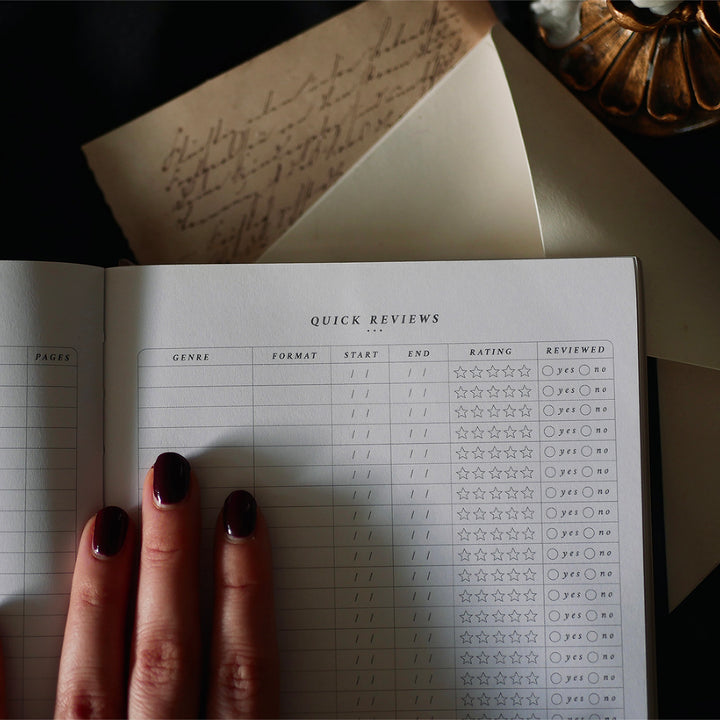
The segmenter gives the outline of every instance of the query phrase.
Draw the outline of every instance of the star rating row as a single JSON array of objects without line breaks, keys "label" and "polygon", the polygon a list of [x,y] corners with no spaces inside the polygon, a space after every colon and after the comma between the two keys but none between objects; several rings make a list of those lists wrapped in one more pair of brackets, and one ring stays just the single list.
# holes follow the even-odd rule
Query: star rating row
[{"label": "star rating row", "polygon": [[521,488],[517,488],[513,486],[501,487],[494,485],[482,487],[483,486],[468,487],[462,486],[455,489],[455,494],[459,502],[465,502],[474,500],[479,501],[487,501],[485,500],[499,501],[503,500],[512,501],[520,500],[525,501],[533,501],[535,494],[535,489],[528,486]]},{"label": "star rating row", "polygon": [[456,399],[482,399],[483,397],[489,399],[496,399],[531,398],[532,388],[524,384],[518,387],[509,384],[504,387],[499,387],[493,384],[488,387],[481,387],[476,384],[473,386],[460,385],[452,389]]},{"label": "star rating row", "polygon": [[523,439],[530,440],[533,436],[533,428],[525,424],[522,425],[509,423],[509,424],[501,426],[494,424],[489,427],[482,427],[476,424],[474,427],[462,425],[453,430],[457,440],[506,440]]},{"label": "star rating row", "polygon": [[478,674],[474,674],[466,671],[460,678],[465,686],[476,686],[496,688],[499,687],[518,687],[537,686],[541,677],[533,671],[527,672],[522,672],[515,670],[512,674],[503,672],[499,670],[495,673],[490,673],[482,672]]},{"label": "star rating row", "polygon": [[508,403],[504,408],[493,403],[490,407],[481,407],[478,403],[473,406],[461,404],[452,409],[458,420],[487,418],[489,419],[512,418],[518,417],[523,418],[532,418],[532,408],[525,403],[520,407]]},{"label": "star rating row", "polygon": [[478,695],[471,695],[469,692],[460,698],[465,707],[486,706],[498,707],[515,706],[526,707],[538,705],[541,698],[533,692],[528,695],[516,692],[512,695],[505,696],[502,692],[494,693],[491,696],[484,692]]},{"label": "star rating row", "polygon": [[467,631],[461,634],[460,638],[463,644],[486,645],[518,645],[537,644],[539,635],[533,629],[525,633],[521,633],[516,629],[511,632],[503,632],[500,628],[493,633],[489,633],[484,630],[474,634]]},{"label": "star rating row", "polygon": [[457,573],[458,581],[463,584],[472,583],[487,583],[498,584],[523,583],[536,583],[537,571],[534,567],[527,567],[523,568],[512,567],[508,570],[499,568],[495,568],[492,570],[480,569],[472,571],[465,567]]},{"label": "star rating row", "polygon": [[466,609],[459,613],[457,617],[460,622],[464,624],[472,623],[473,625],[496,626],[500,625],[502,626],[518,624],[522,623],[523,625],[536,624],[542,625],[542,621],[538,621],[539,613],[531,607],[521,610],[514,608],[509,611],[503,608],[486,609],[478,608],[471,611]]},{"label": "star rating row", "polygon": [[[459,560],[462,562],[477,563],[481,563],[485,564],[489,562],[499,563],[503,562],[520,562],[518,561],[530,562],[534,561],[537,555],[537,551],[534,547],[526,546],[525,548],[514,546],[504,547],[493,546],[489,547],[483,547],[471,548],[463,547],[460,553]],[[499,528],[495,528],[494,531],[484,531],[478,527],[477,532],[490,532],[499,531],[502,536],[502,533]],[[481,568],[477,572],[488,571]],[[507,535],[501,539],[507,539]]]},{"label": "star rating row", "polygon": [[499,650],[495,653],[491,654],[481,651],[477,654],[472,654],[466,650],[459,658],[460,664],[465,665],[534,665],[538,664],[539,655],[531,649],[527,653],[516,650],[511,653]]},{"label": "star rating row", "polygon": [[[514,526],[502,527],[495,527],[491,529],[478,527],[471,530],[469,539],[478,542],[484,542],[488,539],[492,542],[504,542],[531,541],[535,539],[536,530],[528,526],[520,528]],[[495,562],[500,562],[502,558],[495,556],[499,553],[482,548],[471,548],[464,547],[456,554],[459,563],[487,562],[489,557]],[[469,516],[461,519],[469,520]],[[500,550],[500,555],[504,554]]]},{"label": "star rating row", "polygon": [[454,449],[454,454],[458,460],[473,460],[477,461],[490,460],[514,460],[518,459],[531,460],[535,452],[534,448],[527,445],[520,447],[510,444],[506,446],[499,447],[493,443],[492,447],[484,447],[479,445],[466,447],[464,444]]},{"label": "star rating row", "polygon": [[491,592],[485,589],[474,589],[473,593],[468,590],[464,590],[458,594],[458,599],[460,603],[466,604],[473,603],[478,604],[483,603],[487,604],[494,603],[498,604],[513,603],[533,603],[538,601],[538,592],[531,588],[527,588],[523,591],[516,588],[506,591],[498,588]]},{"label": "star rating row", "polygon": [[[455,512],[459,520],[468,520],[472,518],[477,521],[483,521],[487,520],[498,522],[505,520],[508,521],[514,521],[519,519],[527,521],[532,521],[535,516],[535,510],[526,505],[523,509],[517,506],[510,506],[502,509],[496,506],[489,509],[484,509],[480,506],[470,510],[465,505]],[[459,537],[462,542],[466,542],[470,540],[471,532],[465,532],[465,527],[457,531]]]},{"label": "star rating row", "polygon": [[471,480],[479,481],[488,479],[493,480],[507,479],[509,480],[522,479],[529,480],[533,478],[535,470],[527,465],[523,467],[512,465],[505,467],[498,467],[496,463],[491,468],[469,465],[463,465],[455,471],[456,479],[461,482]]},{"label": "star rating row", "polygon": [[501,363],[499,367],[493,364],[488,367],[481,367],[477,364],[472,367],[460,365],[451,369],[457,379],[504,378],[514,377],[527,378],[531,377],[532,368],[524,363],[520,366],[508,364],[502,366]]}]

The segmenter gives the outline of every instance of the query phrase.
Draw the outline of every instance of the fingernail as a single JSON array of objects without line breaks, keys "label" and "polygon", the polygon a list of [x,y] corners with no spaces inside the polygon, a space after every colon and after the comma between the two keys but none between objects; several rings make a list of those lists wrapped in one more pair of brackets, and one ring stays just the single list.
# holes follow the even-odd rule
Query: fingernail
[{"label": "fingernail", "polygon": [[249,537],[254,532],[257,516],[257,505],[255,499],[250,493],[243,490],[233,491],[226,499],[223,508],[223,521],[226,534],[231,539],[241,539]]},{"label": "fingernail", "polygon": [[115,506],[109,506],[100,510],[97,514],[95,520],[92,543],[93,552],[98,556],[110,557],[117,554],[123,548],[128,526],[128,514],[122,509]]},{"label": "fingernail", "polygon": [[181,501],[187,496],[190,486],[190,466],[187,460],[179,454],[170,452],[159,455],[153,467],[153,492],[155,500],[158,505],[168,505],[175,504]]}]

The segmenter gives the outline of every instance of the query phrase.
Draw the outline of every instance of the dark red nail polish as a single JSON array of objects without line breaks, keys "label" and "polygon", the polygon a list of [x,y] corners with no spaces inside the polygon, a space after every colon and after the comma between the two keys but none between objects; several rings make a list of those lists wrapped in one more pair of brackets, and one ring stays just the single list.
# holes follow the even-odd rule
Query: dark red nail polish
[{"label": "dark red nail polish", "polygon": [[223,508],[223,520],[225,532],[230,539],[240,539],[249,537],[254,532],[257,516],[257,505],[255,499],[249,492],[242,490],[232,492],[226,499]]},{"label": "dark red nail polish", "polygon": [[153,492],[156,502],[160,505],[170,505],[180,502],[187,496],[190,486],[190,466],[187,460],[180,454],[169,452],[158,456],[153,467]]},{"label": "dark red nail polish", "polygon": [[110,557],[117,554],[123,548],[128,526],[128,515],[123,509],[113,506],[109,506],[100,510],[96,515],[92,541],[92,547],[95,554],[101,556]]}]

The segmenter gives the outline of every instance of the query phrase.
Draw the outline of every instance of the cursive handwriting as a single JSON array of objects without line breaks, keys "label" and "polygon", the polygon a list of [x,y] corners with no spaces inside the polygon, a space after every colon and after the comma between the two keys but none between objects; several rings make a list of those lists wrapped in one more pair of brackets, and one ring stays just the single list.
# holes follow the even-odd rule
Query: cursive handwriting
[{"label": "cursive handwriting", "polygon": [[269,86],[255,102],[243,102],[242,87],[233,88],[237,98],[228,112],[210,119],[207,123],[176,127],[155,172],[160,172],[166,201],[165,212],[182,253],[172,260],[241,262],[254,260],[313,203],[427,91],[467,51],[474,41],[460,16],[447,4],[418,2],[383,6],[384,14],[377,23],[373,35],[360,45],[335,48],[322,67],[316,62],[298,72],[286,69],[278,86]]}]

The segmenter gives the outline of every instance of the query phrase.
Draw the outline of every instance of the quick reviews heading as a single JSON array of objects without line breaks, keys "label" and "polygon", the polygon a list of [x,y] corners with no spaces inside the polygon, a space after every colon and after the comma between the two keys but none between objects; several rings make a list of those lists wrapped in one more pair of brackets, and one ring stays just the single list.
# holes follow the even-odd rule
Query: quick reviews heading
[{"label": "quick reviews heading", "polygon": [[439,313],[405,313],[401,314],[372,314],[364,318],[360,315],[320,315],[312,316],[309,321],[312,326],[317,327],[324,326],[379,325],[437,324],[440,318]]}]

